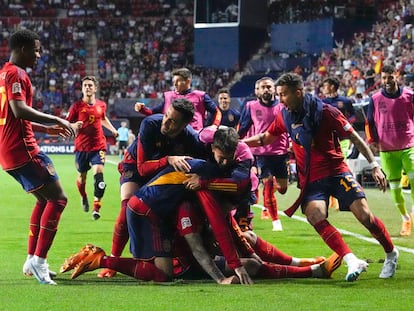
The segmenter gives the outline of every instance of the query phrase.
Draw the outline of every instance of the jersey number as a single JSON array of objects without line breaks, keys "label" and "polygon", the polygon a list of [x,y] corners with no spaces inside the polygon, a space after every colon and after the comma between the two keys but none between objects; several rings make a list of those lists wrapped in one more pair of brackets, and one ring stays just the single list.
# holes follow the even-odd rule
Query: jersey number
[{"label": "jersey number", "polygon": [[6,113],[4,109],[4,108],[6,101],[7,97],[6,94],[6,90],[4,86],[1,86],[0,89],[0,126],[2,126],[6,124]]}]

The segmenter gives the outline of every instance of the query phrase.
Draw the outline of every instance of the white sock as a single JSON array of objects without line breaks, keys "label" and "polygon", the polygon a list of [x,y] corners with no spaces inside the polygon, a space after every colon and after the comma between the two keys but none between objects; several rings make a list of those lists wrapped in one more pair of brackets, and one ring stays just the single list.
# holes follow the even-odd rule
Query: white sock
[{"label": "white sock", "polygon": [[353,253],[350,253],[346,254],[343,258],[343,259],[348,266],[352,261],[354,261],[358,259]]},{"label": "white sock", "polygon": [[43,264],[46,263],[46,258],[42,258],[35,255],[33,258],[34,258],[35,263],[39,264]]}]

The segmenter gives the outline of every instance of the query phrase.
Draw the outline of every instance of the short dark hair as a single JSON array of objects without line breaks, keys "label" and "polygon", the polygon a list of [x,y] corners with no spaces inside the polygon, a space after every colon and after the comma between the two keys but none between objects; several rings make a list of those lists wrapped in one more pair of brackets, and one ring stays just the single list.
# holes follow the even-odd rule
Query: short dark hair
[{"label": "short dark hair", "polygon": [[81,82],[84,82],[85,80],[89,80],[94,82],[95,86],[98,86],[99,84],[99,83],[96,77],[92,75],[86,75],[88,76],[84,76],[81,80]]},{"label": "short dark hair", "polygon": [[327,84],[332,85],[334,86],[337,91],[340,85],[340,80],[335,77],[328,77],[322,81],[324,82],[322,83],[329,83]]},{"label": "short dark hair", "polygon": [[184,68],[179,68],[172,71],[172,76],[177,76],[177,75],[181,77],[186,80],[192,78],[192,74],[190,70],[188,68],[182,67]]},{"label": "short dark hair", "polygon": [[230,90],[227,88],[222,88],[218,90],[217,95],[217,96],[223,93],[228,94],[230,97],[231,95]]},{"label": "short dark hair", "polygon": [[277,86],[286,86],[290,89],[303,89],[304,86],[302,77],[299,75],[295,73],[291,72],[284,74],[278,78],[275,84]]},{"label": "short dark hair", "polygon": [[194,116],[194,105],[188,100],[184,98],[177,98],[172,101],[172,107],[179,112],[180,112],[183,117],[183,121],[187,123],[191,122]]},{"label": "short dark hair", "polygon": [[15,32],[10,36],[8,44],[10,49],[10,50],[14,50],[19,49],[22,47],[28,47],[33,48],[35,45],[35,41],[38,40],[40,41],[40,36],[36,33],[30,30],[26,29],[20,29]]},{"label": "short dark hair", "polygon": [[239,140],[239,137],[237,131],[232,127],[224,127],[222,126],[215,132],[213,140],[212,147],[216,148],[220,150],[225,154],[234,154],[237,148]]},{"label": "short dark hair", "polygon": [[391,65],[384,65],[381,70],[382,73],[385,73],[392,74],[396,72],[395,67]]}]

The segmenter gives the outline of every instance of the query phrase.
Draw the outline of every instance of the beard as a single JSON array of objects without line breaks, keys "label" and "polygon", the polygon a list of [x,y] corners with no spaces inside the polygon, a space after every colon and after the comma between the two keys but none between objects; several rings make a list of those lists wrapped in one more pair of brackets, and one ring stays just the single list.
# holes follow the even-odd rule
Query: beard
[{"label": "beard", "polygon": [[270,102],[268,101],[273,101],[273,94],[269,93],[265,93],[261,95],[263,96],[261,97],[263,101]]}]

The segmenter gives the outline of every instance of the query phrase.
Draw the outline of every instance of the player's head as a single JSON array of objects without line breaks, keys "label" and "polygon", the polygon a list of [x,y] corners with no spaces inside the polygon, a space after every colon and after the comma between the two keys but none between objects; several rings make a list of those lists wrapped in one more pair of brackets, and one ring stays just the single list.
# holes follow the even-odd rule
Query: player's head
[{"label": "player's head", "polygon": [[262,101],[267,103],[269,102],[273,102],[275,98],[275,85],[274,80],[270,77],[264,77],[258,80],[259,90],[259,97]]},{"label": "player's head", "polygon": [[225,111],[229,110],[231,101],[231,97],[229,89],[225,88],[219,89],[217,97],[219,106],[221,110]]},{"label": "player's head", "polygon": [[335,77],[329,77],[325,79],[324,80],[322,86],[322,91],[325,96],[327,96],[335,94],[338,90],[340,85],[340,80]]},{"label": "player's head", "polygon": [[172,104],[167,110],[163,117],[161,128],[161,133],[169,137],[175,137],[192,121],[194,114],[194,106],[191,102],[184,98],[179,98],[173,100]]},{"label": "player's head", "polygon": [[211,146],[214,158],[217,163],[221,166],[226,166],[234,161],[234,157],[239,141],[239,137],[236,130],[232,127],[228,127],[220,126],[218,130],[215,132],[212,145]]},{"label": "player's head", "polygon": [[276,83],[276,93],[279,97],[281,101],[286,107],[290,111],[298,112],[302,110],[304,93],[304,86],[302,77],[295,73],[292,72],[281,75],[277,80]]},{"label": "player's head", "polygon": [[187,91],[191,86],[191,84],[192,74],[190,70],[186,68],[180,68],[172,71],[173,84],[176,92],[181,93]]},{"label": "player's head", "polygon": [[398,90],[398,75],[396,70],[394,66],[389,65],[385,65],[382,67],[381,74],[381,82],[386,92],[392,94],[396,93]]},{"label": "player's head", "polygon": [[82,81],[82,92],[84,97],[90,97],[94,96],[97,91],[98,85],[98,81],[95,76],[91,75],[86,75],[88,76],[83,77],[81,81]]},{"label": "player's head", "polygon": [[255,87],[254,92],[256,97],[259,98],[260,96],[260,86],[259,88],[260,79],[255,82]]},{"label": "player's head", "polygon": [[35,67],[37,61],[40,57],[41,48],[40,39],[38,34],[30,30],[22,29],[17,31],[10,36],[8,44],[11,51],[10,61],[16,65],[22,68],[30,67],[31,68]]}]

